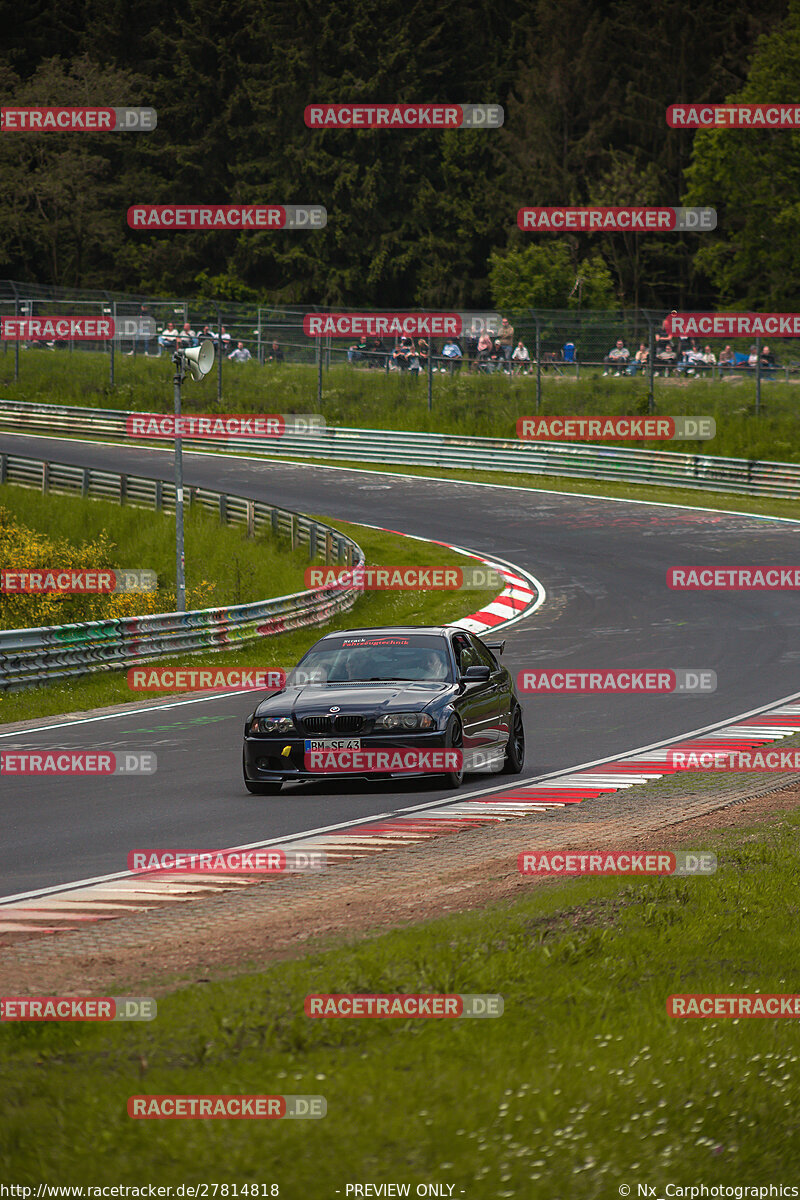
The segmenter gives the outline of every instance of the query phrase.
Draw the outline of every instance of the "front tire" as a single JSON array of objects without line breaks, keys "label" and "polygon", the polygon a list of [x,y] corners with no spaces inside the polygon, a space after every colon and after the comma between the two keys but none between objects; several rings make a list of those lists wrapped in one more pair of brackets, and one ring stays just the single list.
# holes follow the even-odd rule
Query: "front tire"
[{"label": "front tire", "polygon": [[[461,724],[458,717],[454,716],[449,719],[445,737],[445,748],[450,749],[455,749],[463,751],[463,733]],[[446,772],[443,777],[445,788],[460,788],[463,782],[464,775],[463,758],[460,770]]]},{"label": "front tire", "polygon": [[511,714],[509,738],[506,746],[502,774],[519,774],[523,769],[525,758],[525,734],[520,705],[515,704]]}]

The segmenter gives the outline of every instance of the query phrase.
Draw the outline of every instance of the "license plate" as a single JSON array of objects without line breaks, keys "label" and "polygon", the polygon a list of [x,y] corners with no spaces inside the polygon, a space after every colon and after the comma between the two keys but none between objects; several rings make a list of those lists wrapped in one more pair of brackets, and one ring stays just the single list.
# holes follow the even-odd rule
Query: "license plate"
[{"label": "license plate", "polygon": [[305,739],[305,752],[313,751],[346,749],[348,750],[361,748],[361,738],[327,738],[323,739]]}]

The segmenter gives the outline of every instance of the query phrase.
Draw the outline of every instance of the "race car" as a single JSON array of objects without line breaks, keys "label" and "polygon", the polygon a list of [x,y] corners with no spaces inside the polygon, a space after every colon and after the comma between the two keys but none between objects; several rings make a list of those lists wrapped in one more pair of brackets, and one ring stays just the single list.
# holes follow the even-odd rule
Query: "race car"
[{"label": "race car", "polygon": [[[521,709],[510,673],[497,661],[505,642],[485,641],[457,626],[405,626],[341,631],[325,635],[307,652],[287,679],[284,688],[262,700],[244,723],[243,780],[248,792],[259,795],[279,794],[283,783],[323,779],[326,760],[355,764],[349,774],[372,779],[425,774],[448,787],[458,788],[469,769],[520,773],[525,761],[525,735]],[[424,755],[422,750],[460,750],[460,755]],[[446,769],[436,774],[430,765],[444,761]],[[377,750],[404,752],[381,758]],[[388,770],[401,762],[402,770]]]}]

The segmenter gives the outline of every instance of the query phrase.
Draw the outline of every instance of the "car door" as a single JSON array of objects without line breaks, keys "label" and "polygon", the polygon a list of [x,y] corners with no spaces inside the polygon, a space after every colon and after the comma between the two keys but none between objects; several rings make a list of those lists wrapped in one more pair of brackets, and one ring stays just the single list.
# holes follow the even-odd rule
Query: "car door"
[{"label": "car door", "polygon": [[[454,703],[462,721],[465,764],[469,770],[470,753],[486,747],[490,740],[489,729],[491,722],[493,685],[491,678],[486,681],[462,681],[460,692]],[[453,635],[453,648],[459,675],[463,675],[469,666],[485,665],[467,632]]]},{"label": "car door", "polygon": [[504,750],[510,734],[513,693],[512,681],[508,671],[499,663],[490,649],[476,635],[470,635],[475,649],[481,663],[489,666],[491,672],[488,693],[489,705],[486,715],[487,722],[484,728],[488,731],[490,744]]}]

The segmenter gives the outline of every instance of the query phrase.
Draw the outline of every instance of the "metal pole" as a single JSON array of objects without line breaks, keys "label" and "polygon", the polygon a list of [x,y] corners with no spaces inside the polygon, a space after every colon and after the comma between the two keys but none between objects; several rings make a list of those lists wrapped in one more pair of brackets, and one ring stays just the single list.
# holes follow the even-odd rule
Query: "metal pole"
[{"label": "metal pole", "polygon": [[536,331],[535,344],[537,371],[536,394],[536,412],[539,413],[541,400],[541,365],[540,342],[540,325],[538,317],[536,319]]},{"label": "metal pole", "polygon": [[182,458],[182,441],[178,432],[181,413],[181,385],[185,372],[185,360],[182,350],[177,350],[173,356],[176,369],[174,380],[174,410],[176,418],[175,457],[175,502],[176,524],[176,581],[177,611],[182,613],[186,611],[185,590],[184,516]]},{"label": "metal pole", "polygon": [[[109,382],[112,389],[115,385],[115,336],[112,336],[110,346],[110,369]],[[114,335],[116,335],[116,301],[111,303],[112,316],[114,323]]]},{"label": "metal pole", "polygon": [[433,340],[429,335],[428,340],[427,373],[427,391],[428,411],[432,412],[432,382],[433,360]]},{"label": "metal pole", "polygon": [[[14,357],[15,361],[14,370],[14,377],[16,383],[19,379],[19,340],[15,340],[14,347]],[[19,300],[15,287],[15,317],[19,317]]]},{"label": "metal pole", "polygon": [[221,318],[219,306],[216,302],[212,301],[212,303],[215,308],[217,316],[217,332],[218,336],[217,351],[218,368],[217,375],[217,403],[221,405],[222,399],[222,353],[223,347],[221,337],[222,333]]},{"label": "metal pole", "polygon": [[322,407],[322,339],[318,337],[316,344],[318,374],[317,383],[317,404],[320,411]]},{"label": "metal pole", "polygon": [[761,337],[756,337],[756,353],[757,357],[756,368],[756,389],[755,412],[756,416],[760,416],[761,398]]},{"label": "metal pole", "polygon": [[648,391],[648,412],[651,414],[655,412],[654,389],[655,348],[654,333],[654,328],[651,320],[648,317],[649,335],[648,374],[649,378]]}]

